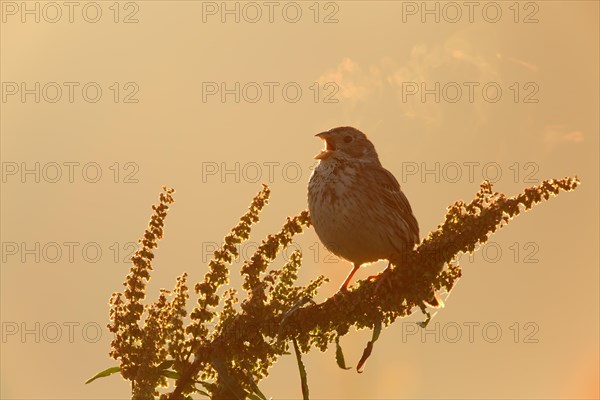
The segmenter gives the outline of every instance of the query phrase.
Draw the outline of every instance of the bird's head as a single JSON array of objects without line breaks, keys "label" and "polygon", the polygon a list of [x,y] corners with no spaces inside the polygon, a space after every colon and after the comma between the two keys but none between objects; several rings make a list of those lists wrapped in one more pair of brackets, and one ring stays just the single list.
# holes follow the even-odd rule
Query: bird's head
[{"label": "bird's head", "polygon": [[314,158],[324,161],[329,159],[334,160],[352,160],[371,161],[378,162],[378,156],[373,144],[369,141],[364,133],[352,127],[338,127],[315,135],[325,141],[325,148]]}]

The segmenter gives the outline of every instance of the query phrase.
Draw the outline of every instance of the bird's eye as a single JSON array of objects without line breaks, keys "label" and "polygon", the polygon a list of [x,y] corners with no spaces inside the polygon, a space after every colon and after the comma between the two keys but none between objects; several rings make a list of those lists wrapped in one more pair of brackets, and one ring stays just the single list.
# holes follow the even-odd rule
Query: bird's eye
[{"label": "bird's eye", "polygon": [[351,141],[353,140],[352,136],[345,136],[344,138],[344,142],[347,143],[353,142]]}]

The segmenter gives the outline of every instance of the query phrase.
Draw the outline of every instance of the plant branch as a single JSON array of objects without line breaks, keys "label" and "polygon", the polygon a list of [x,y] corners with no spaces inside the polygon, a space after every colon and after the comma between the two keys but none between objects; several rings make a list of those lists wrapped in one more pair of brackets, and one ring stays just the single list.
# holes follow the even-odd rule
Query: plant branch
[{"label": "plant branch", "polygon": [[[263,292],[256,306],[249,307],[249,300],[242,305],[243,311],[228,320],[227,327],[202,343],[195,352],[195,359],[182,374],[169,398],[173,400],[182,398],[185,389],[191,386],[203,367],[214,364],[217,358],[221,364],[218,368],[229,378],[236,375],[244,388],[252,387],[243,381],[247,378],[243,366],[244,355],[256,353],[255,357],[269,356],[275,359],[286,351],[288,340],[295,340],[303,353],[314,346],[324,350],[339,337],[347,333],[352,326],[359,328],[372,327],[379,323],[386,326],[394,322],[397,318],[409,315],[431,297],[431,289],[450,291],[461,274],[460,267],[451,263],[461,253],[470,253],[486,242],[489,236],[516,216],[551,196],[556,196],[561,191],[573,191],[579,184],[578,178],[565,178],[560,180],[547,180],[536,186],[527,188],[519,195],[508,198],[503,194],[492,191],[492,185],[486,181],[482,183],[479,191],[469,204],[458,201],[449,207],[444,222],[426,237],[416,249],[410,252],[401,260],[394,260],[395,265],[385,271],[377,282],[361,281],[355,290],[340,293],[320,304],[310,304],[287,314],[274,307]],[[290,291],[299,296],[291,296],[287,304],[290,308],[302,298],[302,290],[292,286]],[[255,291],[258,286],[259,273],[252,273],[250,287]],[[265,259],[261,258],[259,274],[265,271]],[[268,254],[274,257],[271,252],[283,248],[280,244]],[[320,281],[309,291],[314,292]],[[252,345],[265,347],[256,350]]]}]

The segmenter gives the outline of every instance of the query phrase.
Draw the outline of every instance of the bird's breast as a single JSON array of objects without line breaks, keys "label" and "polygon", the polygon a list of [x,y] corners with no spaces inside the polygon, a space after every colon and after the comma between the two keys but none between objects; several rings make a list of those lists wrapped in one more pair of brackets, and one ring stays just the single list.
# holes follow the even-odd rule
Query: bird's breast
[{"label": "bird's breast", "polygon": [[360,212],[361,205],[359,200],[360,194],[360,185],[357,168],[349,165],[326,163],[320,163],[314,171],[309,182],[308,195],[309,209],[313,223],[317,232],[322,231],[325,226],[341,229],[345,229],[350,222],[356,218],[356,214]]},{"label": "bird's breast", "polygon": [[322,201],[333,204],[339,201],[345,196],[349,195],[358,183],[357,177],[358,173],[357,168],[347,164],[327,162],[320,162],[313,172],[309,182],[309,197],[313,197]]}]

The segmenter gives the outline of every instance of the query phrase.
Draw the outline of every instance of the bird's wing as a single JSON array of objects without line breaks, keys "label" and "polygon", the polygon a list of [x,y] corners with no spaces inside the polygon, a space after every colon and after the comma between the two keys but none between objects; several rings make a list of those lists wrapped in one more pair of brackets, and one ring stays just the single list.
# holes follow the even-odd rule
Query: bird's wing
[{"label": "bird's wing", "polygon": [[392,212],[397,213],[399,217],[403,219],[408,226],[410,231],[410,238],[414,244],[419,243],[419,230],[418,223],[412,211],[410,204],[408,200],[402,191],[399,183],[392,173],[380,166],[369,167],[371,176],[374,178],[372,184],[379,185],[383,194],[382,200]]}]

